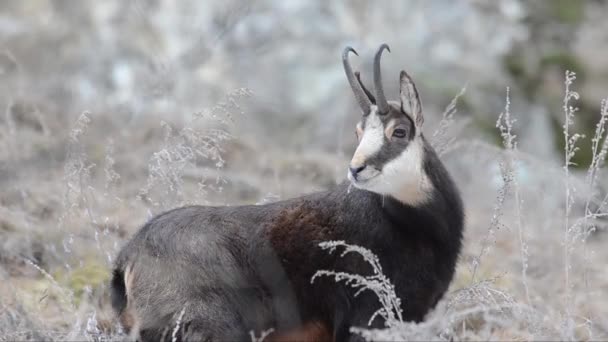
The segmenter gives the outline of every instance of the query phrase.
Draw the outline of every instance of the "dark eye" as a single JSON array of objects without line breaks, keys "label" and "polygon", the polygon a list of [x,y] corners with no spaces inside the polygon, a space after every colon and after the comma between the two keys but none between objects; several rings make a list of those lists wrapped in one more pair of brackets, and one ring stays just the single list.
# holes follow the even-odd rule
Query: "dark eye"
[{"label": "dark eye", "polygon": [[407,132],[405,129],[401,128],[396,128],[393,132],[392,136],[398,138],[404,138],[406,136]]}]

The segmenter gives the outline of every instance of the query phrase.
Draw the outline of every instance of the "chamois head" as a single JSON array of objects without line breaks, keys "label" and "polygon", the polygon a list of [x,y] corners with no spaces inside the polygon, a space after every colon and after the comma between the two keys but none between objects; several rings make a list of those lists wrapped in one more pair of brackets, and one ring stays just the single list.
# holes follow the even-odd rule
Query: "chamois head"
[{"label": "chamois head", "polygon": [[346,47],[342,55],[345,72],[356,99],[363,113],[361,121],[356,125],[356,133],[358,140],[358,146],[349,165],[348,178],[355,187],[384,195],[390,196],[406,204],[415,205],[423,203],[428,199],[431,185],[423,168],[425,148],[422,132],[423,119],[421,102],[415,85],[405,70],[400,72],[400,101],[387,101],[383,90],[380,63],[381,55],[385,49],[390,52],[388,45],[382,44],[376,53],[373,65],[375,96],[363,85],[359,72],[353,72],[348,59],[349,52],[357,53],[352,47]]}]

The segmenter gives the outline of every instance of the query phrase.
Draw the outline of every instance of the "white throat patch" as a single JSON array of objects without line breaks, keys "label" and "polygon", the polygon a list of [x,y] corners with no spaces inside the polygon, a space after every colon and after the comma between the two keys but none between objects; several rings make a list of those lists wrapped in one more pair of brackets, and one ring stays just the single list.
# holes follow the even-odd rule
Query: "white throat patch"
[{"label": "white throat patch", "polygon": [[406,149],[397,157],[385,164],[380,174],[374,178],[378,178],[376,182],[370,182],[370,186],[362,187],[365,189],[383,195],[390,195],[404,204],[415,205],[419,205],[427,202],[430,198],[432,188],[432,184],[426,173],[423,169],[422,161],[423,155],[423,147],[421,138],[417,136],[410,143]]}]

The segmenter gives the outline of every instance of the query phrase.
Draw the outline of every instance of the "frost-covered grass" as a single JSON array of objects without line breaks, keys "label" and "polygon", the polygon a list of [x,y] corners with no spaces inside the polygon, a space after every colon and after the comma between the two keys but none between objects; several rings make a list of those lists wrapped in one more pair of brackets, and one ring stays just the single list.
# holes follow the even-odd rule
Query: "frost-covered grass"
[{"label": "frost-covered grass", "polygon": [[354,245],[350,245],[342,241],[327,241],[319,244],[320,248],[327,250],[330,254],[335,252],[339,248],[343,250],[339,257],[352,253],[358,254],[371,266],[373,274],[366,276],[358,274],[352,274],[331,270],[320,270],[315,273],[311,280],[312,284],[317,277],[327,276],[331,277],[337,282],[343,282],[349,287],[355,290],[354,296],[358,296],[362,291],[372,291],[377,297],[381,305],[379,309],[373,313],[368,322],[371,325],[375,318],[382,318],[388,327],[393,327],[400,323],[403,323],[401,304],[401,299],[396,296],[394,286],[383,272],[380,261],[376,255],[368,249]]},{"label": "frost-covered grass", "polygon": [[[380,340],[520,340],[608,340],[608,274],[607,269],[608,177],[606,173],[608,101],[604,100],[592,119],[596,129],[585,137],[578,133],[582,117],[575,107],[582,101],[597,97],[602,72],[601,43],[605,17],[598,1],[586,3],[597,16],[584,19],[584,32],[567,37],[583,62],[595,62],[595,69],[587,69],[585,87],[579,97],[574,74],[568,73],[563,103],[559,101],[559,81],[551,82],[549,69],[537,76],[532,62],[523,82],[543,80],[540,91],[530,94],[503,70],[502,57],[523,37],[563,30],[562,23],[531,33],[523,20],[528,14],[523,1],[480,2],[422,1],[385,3],[307,1],[284,2],[270,1],[179,1],[163,0],[122,2],[0,1],[0,341],[29,340],[119,340],[125,338],[109,305],[108,283],[113,259],[121,246],[147,219],[160,212],[184,204],[261,204],[329,187],[342,180],[355,142],[352,132],[358,113],[343,77],[338,54],[345,43],[359,48],[361,73],[367,76],[366,60],[379,42],[390,42],[394,57],[386,58],[385,72],[410,69],[424,92],[426,136],[432,141],[463,193],[467,220],[464,247],[453,284],[436,309],[419,325],[398,320],[398,299],[390,296],[390,280],[379,272],[369,279],[322,269],[322,273],[365,290],[365,283],[379,294],[384,310],[372,319],[389,319],[389,328],[379,331],[358,330],[363,336]],[[549,116],[547,102],[552,102],[561,134],[557,138],[525,129],[533,115]],[[523,141],[547,142],[552,147],[554,139],[567,142],[557,158],[533,155]],[[570,164],[587,148],[592,156],[589,168],[582,171]],[[524,51],[554,52],[549,38]],[[336,247],[335,253],[358,250],[375,263],[372,253],[344,245]],[[476,126],[483,115],[497,121],[497,128]],[[480,131],[499,137],[501,144],[488,143]],[[510,85],[501,115],[499,109],[504,86]],[[264,340],[265,332],[252,332],[252,339]],[[468,80],[466,95],[458,86]],[[441,116],[440,109],[457,95]]]},{"label": "frost-covered grass", "polygon": [[[228,94],[224,101],[181,122],[151,117],[136,122],[119,134],[103,134],[108,131],[121,131],[120,124],[90,111],[81,114],[69,127],[44,134],[16,121],[9,111],[2,127],[2,138],[20,142],[22,155],[3,149],[11,177],[1,177],[4,189],[0,196],[0,227],[2,234],[0,340],[113,340],[125,338],[108,304],[109,268],[118,249],[145,220],[156,213],[185,203],[262,203],[325,187],[305,175],[323,170],[332,176],[336,164],[346,164],[346,159],[320,153],[307,155],[309,165],[294,169],[286,160],[296,160],[281,149],[256,146],[256,141],[240,139],[233,126],[243,113],[239,104],[252,94],[240,89]],[[564,105],[564,137],[567,141],[563,168],[520,152],[514,128],[519,113],[513,113],[508,89],[504,111],[498,116],[497,127],[503,142],[502,149],[447,132],[462,120],[455,114],[456,102],[447,108],[433,141],[443,147],[443,157],[463,191],[468,214],[464,249],[452,287],[438,306],[420,325],[400,320],[401,299],[395,297],[389,279],[385,277],[373,252],[342,242],[328,242],[319,247],[335,253],[360,253],[376,272],[370,276],[344,274],[337,270],[319,270],[318,276],[328,276],[351,285],[354,291],[370,290],[377,294],[382,307],[372,319],[384,319],[388,329],[372,331],[360,327],[353,330],[368,339],[387,340],[443,340],[602,339],[608,337],[607,293],[608,279],[604,265],[608,252],[603,246],[608,197],[601,189],[606,175],[608,104],[603,100],[591,146],[594,161],[585,173],[574,171],[568,161],[577,150],[576,141],[584,138],[572,132],[572,116],[576,115],[575,75],[568,72]],[[57,146],[67,152],[60,163],[35,159]],[[268,166],[252,163],[252,151],[263,151]],[[263,339],[258,331],[252,338]]]}]

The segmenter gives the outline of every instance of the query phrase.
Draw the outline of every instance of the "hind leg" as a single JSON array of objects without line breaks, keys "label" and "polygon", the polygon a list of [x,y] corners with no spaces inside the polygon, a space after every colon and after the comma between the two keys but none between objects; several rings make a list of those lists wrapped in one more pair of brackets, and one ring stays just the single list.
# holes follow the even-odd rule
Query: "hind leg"
[{"label": "hind leg", "polygon": [[192,342],[235,341],[250,341],[249,335],[245,333],[245,329],[233,329],[236,327],[226,324],[226,327],[219,327],[214,323],[212,324],[208,321],[192,321],[185,322],[179,326],[168,326],[161,329],[144,329],[139,331],[139,337],[138,341],[145,342],[159,341],[164,342]]},{"label": "hind leg", "polygon": [[244,333],[244,330],[233,329],[234,327],[227,326],[224,328],[218,328],[218,326],[207,321],[191,321],[182,323],[179,327],[175,326],[167,326],[163,328],[153,329],[144,329],[139,331],[139,337],[136,341],[147,342],[174,342],[192,342],[235,341],[250,341],[248,335]]},{"label": "hind leg", "polygon": [[224,304],[223,306],[210,305],[208,301],[201,301],[195,305],[190,304],[182,311],[174,314],[172,318],[163,320],[165,323],[161,326],[157,325],[150,328],[144,328],[139,331],[139,341],[143,342],[154,341],[164,341],[169,342],[178,341],[182,342],[215,341],[250,341],[247,328],[242,322],[237,310],[229,309],[229,305]]}]

